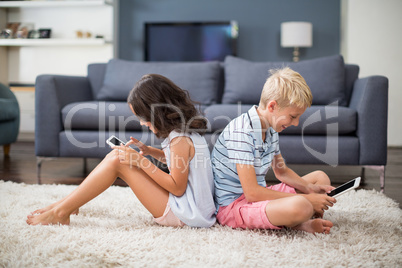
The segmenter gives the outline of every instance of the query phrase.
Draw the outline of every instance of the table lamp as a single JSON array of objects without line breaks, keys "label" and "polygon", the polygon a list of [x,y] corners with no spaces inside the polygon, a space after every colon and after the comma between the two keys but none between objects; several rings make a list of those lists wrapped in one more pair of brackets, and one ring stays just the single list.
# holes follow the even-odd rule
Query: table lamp
[{"label": "table lamp", "polygon": [[308,22],[295,22],[285,22],[281,23],[281,47],[294,47],[293,56],[293,61],[295,62],[299,61],[299,47],[312,47],[312,23]]}]

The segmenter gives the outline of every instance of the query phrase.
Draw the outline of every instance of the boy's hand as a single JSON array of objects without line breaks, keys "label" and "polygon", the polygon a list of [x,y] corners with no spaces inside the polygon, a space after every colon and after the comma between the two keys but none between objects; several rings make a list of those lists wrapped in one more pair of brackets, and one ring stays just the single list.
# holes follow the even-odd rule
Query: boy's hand
[{"label": "boy's hand", "polygon": [[144,156],[146,156],[150,154],[150,146],[148,146],[144,144],[136,139],[132,137],[130,137],[130,141],[128,142],[127,142],[126,146],[133,144],[140,149],[140,151],[139,153]]},{"label": "boy's hand", "polygon": [[330,206],[331,208],[335,202],[336,204],[336,199],[325,194],[323,194],[312,193],[310,194],[305,195],[305,196],[312,205],[316,215],[320,217],[322,217],[324,213],[324,211],[329,209]]},{"label": "boy's hand", "polygon": [[315,193],[322,194],[331,192],[335,187],[328,185],[319,185],[310,183],[308,186],[309,192],[307,193]]}]

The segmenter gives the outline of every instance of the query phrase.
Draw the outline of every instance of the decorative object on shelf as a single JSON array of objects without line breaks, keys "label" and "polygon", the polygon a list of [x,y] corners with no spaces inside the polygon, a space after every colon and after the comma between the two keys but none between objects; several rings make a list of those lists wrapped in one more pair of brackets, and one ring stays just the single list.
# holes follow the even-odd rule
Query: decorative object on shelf
[{"label": "decorative object on shelf", "polygon": [[79,38],[83,38],[83,32],[79,30],[77,30],[76,33],[76,37]]},{"label": "decorative object on shelf", "polygon": [[0,39],[11,39],[12,37],[12,30],[10,29],[5,29],[1,31],[0,34]]},{"label": "decorative object on shelf", "polygon": [[299,61],[299,47],[312,47],[313,39],[312,40],[313,28],[312,23],[308,22],[297,22],[294,21],[290,22],[283,22],[281,25],[281,47],[294,47],[293,56],[293,61],[295,62]]},{"label": "decorative object on shelf", "polygon": [[31,39],[37,39],[41,36],[39,36],[39,32],[36,30],[31,30],[28,35],[28,38]]},{"label": "decorative object on shelf", "polygon": [[50,38],[51,36],[51,29],[40,29],[38,30],[39,34],[39,38]]},{"label": "decorative object on shelf", "polygon": [[29,34],[34,28],[34,24],[32,23],[21,23],[16,34],[16,38],[28,38]]},{"label": "decorative object on shelf", "polygon": [[19,22],[13,22],[11,23],[7,23],[6,28],[7,29],[11,30],[11,38],[16,38],[16,35],[19,27],[21,23]]},{"label": "decorative object on shelf", "polygon": [[80,30],[77,30],[76,33],[76,37],[79,38],[90,38],[92,37],[92,33],[88,31],[85,32]]},{"label": "decorative object on shelf", "polygon": [[30,32],[32,32],[34,28],[34,24],[32,23],[26,23],[14,22],[12,23],[7,23],[6,28],[0,32],[0,38],[3,39],[24,39],[29,38],[30,34]]}]

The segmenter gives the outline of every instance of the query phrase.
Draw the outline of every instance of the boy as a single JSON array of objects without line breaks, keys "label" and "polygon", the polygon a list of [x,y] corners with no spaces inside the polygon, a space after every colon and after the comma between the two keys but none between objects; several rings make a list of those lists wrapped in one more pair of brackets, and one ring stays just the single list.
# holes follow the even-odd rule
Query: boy
[{"label": "boy", "polygon": [[[254,106],[246,113],[231,121],[218,138],[212,153],[212,160],[215,188],[215,201],[217,208],[217,219],[220,224],[229,226],[233,228],[266,229],[279,229],[286,227],[313,233],[328,233],[333,225],[330,221],[321,219],[324,211],[335,203],[335,199],[325,194],[335,188],[330,185],[330,180],[324,172],[316,171],[301,177],[287,167],[280,153],[278,133],[291,125],[298,126],[299,118],[312,103],[312,94],[303,77],[298,73],[289,68],[273,71],[264,85],[259,106]],[[275,175],[282,183],[268,187],[266,186],[265,175],[271,165]],[[321,218],[311,218],[315,215]]]}]

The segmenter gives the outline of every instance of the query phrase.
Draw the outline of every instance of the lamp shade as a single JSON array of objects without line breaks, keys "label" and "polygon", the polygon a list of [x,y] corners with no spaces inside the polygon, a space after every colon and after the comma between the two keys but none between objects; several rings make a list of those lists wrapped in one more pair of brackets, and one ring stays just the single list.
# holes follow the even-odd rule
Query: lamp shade
[{"label": "lamp shade", "polygon": [[281,47],[312,47],[312,24],[309,22],[283,22],[281,25]]}]

